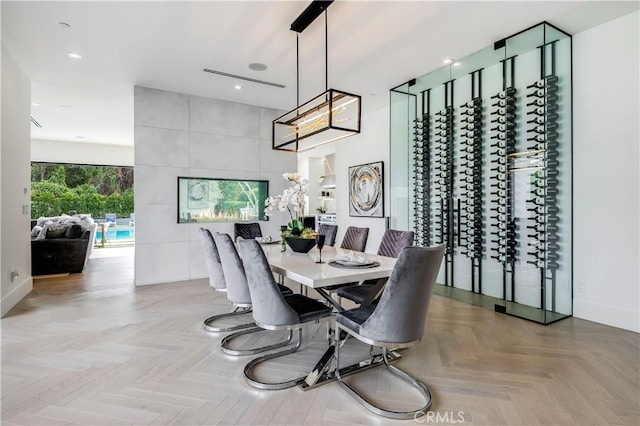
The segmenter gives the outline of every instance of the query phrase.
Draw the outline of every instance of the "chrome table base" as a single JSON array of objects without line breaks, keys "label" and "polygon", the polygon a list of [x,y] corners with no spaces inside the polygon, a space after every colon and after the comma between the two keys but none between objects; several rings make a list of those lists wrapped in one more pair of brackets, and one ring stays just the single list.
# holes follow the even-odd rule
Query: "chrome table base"
[{"label": "chrome table base", "polygon": [[[306,377],[297,383],[298,387],[304,391],[332,382],[337,380],[336,374],[336,370],[329,370],[335,353],[335,346],[331,345],[327,350],[312,372]],[[352,374],[376,367],[384,363],[383,356],[379,354],[355,364],[340,368],[339,373],[340,377],[345,377]],[[388,362],[393,362],[401,358],[401,354],[396,350],[388,351]],[[329,352],[331,356],[326,364],[320,365]]]}]

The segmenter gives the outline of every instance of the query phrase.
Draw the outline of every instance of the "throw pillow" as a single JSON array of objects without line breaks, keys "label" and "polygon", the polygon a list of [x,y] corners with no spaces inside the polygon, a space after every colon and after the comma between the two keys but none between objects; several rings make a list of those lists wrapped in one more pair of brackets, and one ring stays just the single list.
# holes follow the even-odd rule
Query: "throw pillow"
[{"label": "throw pillow", "polygon": [[84,232],[84,230],[82,226],[78,224],[73,224],[67,228],[65,235],[66,238],[81,238]]},{"label": "throw pillow", "polygon": [[43,227],[47,221],[50,221],[50,219],[46,217],[41,217],[37,219],[36,226]]},{"label": "throw pillow", "polygon": [[46,229],[45,239],[63,238],[67,232],[68,226],[63,224],[50,224],[42,229],[45,231]]},{"label": "throw pillow", "polygon": [[47,224],[45,224],[41,229],[37,237],[36,236],[36,240],[44,240],[46,235],[47,229],[49,225]]},{"label": "throw pillow", "polygon": [[42,229],[42,226],[35,225],[32,229],[31,232],[31,237],[34,238],[38,237]]},{"label": "throw pillow", "polygon": [[89,216],[85,217],[81,217],[79,224],[83,227],[83,231],[91,230],[90,229],[93,223],[93,219]]}]

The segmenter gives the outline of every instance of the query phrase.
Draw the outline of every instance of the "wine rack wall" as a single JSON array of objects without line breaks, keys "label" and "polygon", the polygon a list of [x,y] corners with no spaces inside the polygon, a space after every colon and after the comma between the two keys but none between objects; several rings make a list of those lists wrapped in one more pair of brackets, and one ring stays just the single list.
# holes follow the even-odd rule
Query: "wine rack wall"
[{"label": "wine rack wall", "polygon": [[472,259],[481,259],[483,237],[482,233],[483,199],[482,195],[483,191],[481,178],[482,174],[483,155],[482,148],[482,100],[479,96],[461,105],[462,115],[461,123],[464,130],[461,136],[462,150],[463,154],[460,163],[462,178],[462,196],[465,200],[464,210],[461,214],[461,221],[460,225],[462,253]]},{"label": "wine rack wall", "polygon": [[429,176],[426,176],[423,171],[431,169],[430,158],[430,118],[428,113],[424,113],[421,117],[414,119],[414,131],[413,162],[412,167],[414,180],[415,184],[413,188],[414,205],[413,212],[415,223],[415,239],[417,244],[421,246],[428,246],[430,239],[430,209],[425,208],[429,202],[430,196]]},{"label": "wine rack wall", "polygon": [[[564,32],[543,22],[460,61],[459,68],[450,65],[392,89],[391,179],[393,188],[407,188],[407,196],[391,193],[392,200],[408,203],[407,208],[392,208],[391,225],[400,228],[403,220],[416,234],[416,244],[422,247],[446,242],[447,250],[438,279],[440,293],[546,324],[571,316],[571,38]],[[393,131],[401,128],[406,118],[406,131]]]}]

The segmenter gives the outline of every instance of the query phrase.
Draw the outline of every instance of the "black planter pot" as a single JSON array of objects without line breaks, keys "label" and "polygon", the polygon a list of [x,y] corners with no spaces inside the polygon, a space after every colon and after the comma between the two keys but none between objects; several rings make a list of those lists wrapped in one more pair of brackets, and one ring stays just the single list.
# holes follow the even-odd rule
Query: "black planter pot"
[{"label": "black planter pot", "polygon": [[306,253],[310,251],[316,244],[315,238],[286,237],[285,236],[285,240],[288,246],[295,252],[302,253]]}]

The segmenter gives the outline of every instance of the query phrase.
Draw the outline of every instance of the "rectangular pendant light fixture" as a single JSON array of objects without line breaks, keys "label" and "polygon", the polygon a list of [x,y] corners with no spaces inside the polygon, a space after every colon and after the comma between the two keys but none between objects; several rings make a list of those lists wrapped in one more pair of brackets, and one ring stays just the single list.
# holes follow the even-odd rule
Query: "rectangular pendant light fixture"
[{"label": "rectangular pendant light fixture", "polygon": [[[327,84],[326,91],[316,97],[275,119],[272,124],[272,149],[293,152],[300,152],[359,133],[361,128],[361,96],[334,89],[329,89]],[[323,11],[325,14],[325,66],[328,59],[326,9],[333,1],[313,1],[291,25],[291,30],[301,34]],[[324,73],[327,81],[327,66]],[[296,47],[296,55],[298,60],[298,51]],[[299,84],[297,90],[299,94]]]},{"label": "rectangular pendant light fixture", "polygon": [[330,89],[315,98],[277,118],[273,122],[273,149],[296,152],[303,151],[359,133],[361,113],[360,104],[361,100],[360,96],[332,89]]}]

